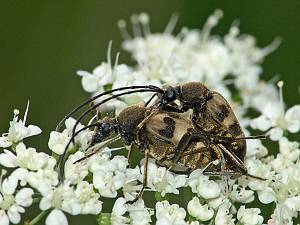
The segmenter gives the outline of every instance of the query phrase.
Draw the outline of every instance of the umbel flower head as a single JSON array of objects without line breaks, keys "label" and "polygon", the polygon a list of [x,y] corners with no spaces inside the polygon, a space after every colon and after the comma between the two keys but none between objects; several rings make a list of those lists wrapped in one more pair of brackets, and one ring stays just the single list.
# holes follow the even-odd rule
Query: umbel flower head
[{"label": "umbel flower head", "polygon": [[[78,75],[81,76],[83,89],[94,96],[101,92],[120,87],[136,85],[175,85],[193,81],[205,83],[211,90],[218,91],[228,100],[246,134],[251,135],[250,128],[265,132],[268,140],[247,140],[247,150],[245,164],[250,175],[266,178],[261,180],[245,176],[233,180],[228,177],[213,178],[204,175],[201,168],[188,175],[175,174],[164,167],[160,167],[151,158],[148,163],[148,176],[145,191],[150,196],[131,203],[138,195],[143,183],[145,160],[138,162],[133,168],[120,150],[127,147],[119,141],[114,148],[107,147],[106,143],[100,143],[94,148],[88,148],[93,134],[92,129],[85,129],[70,142],[76,119],[68,118],[65,122],[65,129],[61,131],[52,131],[49,136],[48,147],[52,152],[50,156],[41,150],[24,144],[24,139],[41,133],[41,129],[34,125],[27,126],[28,105],[22,121],[19,117],[19,110],[15,110],[9,129],[0,138],[0,164],[10,172],[1,171],[0,183],[0,225],[18,224],[26,209],[36,202],[41,213],[34,218],[24,218],[30,224],[34,224],[44,217],[46,225],[68,225],[67,215],[97,214],[99,224],[139,224],[194,225],[207,224],[226,225],[230,224],[257,225],[263,224],[274,225],[290,225],[299,220],[300,202],[300,156],[299,142],[288,133],[298,133],[300,128],[300,115],[299,104],[286,109],[283,99],[283,81],[276,83],[262,79],[263,68],[261,64],[265,57],[277,48],[280,42],[278,38],[266,47],[258,47],[254,37],[248,34],[241,34],[238,24],[233,23],[225,36],[211,35],[211,31],[223,16],[222,10],[216,10],[207,20],[201,29],[190,30],[184,27],[178,34],[172,34],[178,16],[173,16],[162,33],[151,33],[148,14],[133,15],[131,19],[133,34],[128,33],[126,21],[122,20],[118,24],[124,40],[122,47],[131,54],[136,63],[133,65],[119,64],[119,53],[113,63],[111,57],[111,42],[109,45],[106,62],[102,62],[92,72],[78,71]],[[144,93],[135,94],[118,97],[102,106],[101,110],[115,110],[116,114],[124,108],[132,104],[145,102],[150,96]],[[64,177],[59,177],[60,160],[68,144],[64,169]],[[108,210],[107,198],[114,202],[113,208]],[[247,112],[255,110],[258,117],[253,118]],[[272,207],[272,213],[267,215],[266,207]],[[79,124],[76,131],[82,129],[85,125]],[[84,158],[90,151],[92,156]]]}]

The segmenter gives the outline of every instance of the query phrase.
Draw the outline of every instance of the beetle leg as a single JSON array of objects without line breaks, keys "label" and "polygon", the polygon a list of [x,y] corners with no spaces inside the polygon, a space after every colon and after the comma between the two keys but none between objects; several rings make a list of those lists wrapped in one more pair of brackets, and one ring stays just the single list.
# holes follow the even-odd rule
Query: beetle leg
[{"label": "beetle leg", "polygon": [[239,171],[239,173],[237,172],[236,176],[239,176],[244,175],[249,177],[252,178],[264,181],[267,179],[260,177],[254,175],[248,174],[247,169],[243,161],[242,161],[232,152],[228,149],[226,149],[223,145],[219,144],[218,145],[224,152],[229,158],[237,167],[237,168]]},{"label": "beetle leg", "polygon": [[145,158],[144,171],[143,184],[142,188],[139,193],[137,197],[134,200],[126,202],[127,203],[132,204],[138,200],[140,198],[141,198],[144,192],[145,188],[147,185],[147,181],[148,167],[149,151],[150,150],[145,150]]},{"label": "beetle leg", "polygon": [[130,166],[131,162],[131,158],[132,148],[132,144],[131,144],[127,147],[126,148],[128,149],[127,158],[129,166]]},{"label": "beetle leg", "polygon": [[157,93],[156,93],[152,95],[149,99],[144,105],[146,108],[148,106],[155,96],[157,96]]},{"label": "beetle leg", "polygon": [[173,155],[172,160],[174,163],[178,162],[183,153],[186,149],[190,143],[193,139],[197,139],[202,138],[206,139],[209,137],[205,134],[201,134],[197,133],[198,134],[192,133],[188,131],[188,132],[183,135],[178,144],[176,147],[174,157]]},{"label": "beetle leg", "polygon": [[155,110],[155,108],[151,113],[144,118],[138,125],[137,128],[141,129],[145,124],[148,120],[148,119],[159,112],[159,110]]},{"label": "beetle leg", "polygon": [[238,170],[243,174],[247,174],[247,169],[243,161],[239,158],[231,151],[223,146],[222,144],[218,144],[218,148],[219,146],[223,152],[228,156],[230,161],[231,161],[236,165]]},{"label": "beetle leg", "polygon": [[219,140],[231,142],[231,138],[224,137],[215,135],[212,135],[208,133],[202,132],[192,133],[188,131],[188,132],[183,135],[177,146],[175,150],[175,153],[172,159],[174,163],[178,162],[178,161],[182,154],[186,149],[190,143],[193,139],[206,139],[210,138],[214,140]]},{"label": "beetle leg", "polygon": [[174,163],[178,162],[181,156],[188,146],[191,141],[193,137],[193,135],[189,132],[188,132],[184,134],[180,140],[177,146],[176,145],[175,153],[171,160],[174,162],[172,163]]}]

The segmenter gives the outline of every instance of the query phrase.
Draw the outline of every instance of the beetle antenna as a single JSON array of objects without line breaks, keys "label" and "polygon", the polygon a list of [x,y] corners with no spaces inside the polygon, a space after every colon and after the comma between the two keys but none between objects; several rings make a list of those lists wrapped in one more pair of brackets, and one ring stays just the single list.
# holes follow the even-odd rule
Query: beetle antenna
[{"label": "beetle antenna", "polygon": [[238,141],[242,140],[255,139],[266,139],[266,135],[259,135],[255,136],[249,136],[237,138],[230,138],[231,141]]},{"label": "beetle antenna", "polygon": [[[86,150],[88,151],[92,151],[92,152],[86,155],[82,158],[79,159],[72,163],[75,164],[77,163],[85,160],[97,153],[102,149],[106,147],[116,141],[120,139],[120,136],[119,135],[110,139],[97,144],[93,146]],[[117,148],[117,149],[121,149],[125,147],[119,147],[121,148]],[[96,149],[95,151],[93,150]]]},{"label": "beetle antenna", "polygon": [[118,97],[126,94],[130,94],[138,92],[156,92],[163,93],[163,90],[159,89],[161,88],[153,89],[149,89],[147,85],[147,88],[143,89],[129,91],[114,95],[111,96],[94,105],[90,108],[81,114],[77,120],[73,128],[72,133],[73,134],[74,134],[77,126],[83,118],[87,115],[92,111],[101,105],[109,101]]},{"label": "beetle antenna", "polygon": [[265,181],[268,179],[260,177],[253,175],[246,173],[248,174],[243,174],[246,176],[250,178],[257,179],[258,180]]},{"label": "beetle antenna", "polygon": [[57,166],[59,168],[60,176],[60,181],[61,183],[64,177],[64,163],[67,151],[67,150],[72,142],[73,142],[76,136],[83,131],[93,127],[99,126],[101,124],[98,122],[91,124],[84,127],[75,132],[70,139],[65,147],[63,154],[61,155],[58,163]]},{"label": "beetle antenna", "polygon": [[[91,98],[86,100],[76,107],[63,118],[58,124],[56,128],[56,131],[59,131],[63,124],[66,120],[68,118],[79,110],[86,105],[95,100],[105,95],[112,93],[116,91],[120,91],[130,89],[149,88],[147,89],[152,90],[155,92],[163,92],[163,90],[158,87],[151,85],[143,86],[145,85],[139,85],[141,86],[137,86],[123,87],[114,89],[100,93]],[[138,92],[137,90],[136,92]]]}]

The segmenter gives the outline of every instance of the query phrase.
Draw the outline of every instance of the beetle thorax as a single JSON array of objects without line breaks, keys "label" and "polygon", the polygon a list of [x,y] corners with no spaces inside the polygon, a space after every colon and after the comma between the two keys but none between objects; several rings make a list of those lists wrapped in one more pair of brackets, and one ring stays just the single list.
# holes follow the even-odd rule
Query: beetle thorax
[{"label": "beetle thorax", "polygon": [[199,82],[188,82],[190,83],[183,84],[181,87],[181,93],[180,100],[183,102],[192,103],[200,101],[205,100],[209,94],[209,89],[203,84]]},{"label": "beetle thorax", "polygon": [[125,133],[127,135],[132,136],[135,134],[137,126],[143,121],[146,116],[148,109],[145,107],[138,105],[132,105],[134,106],[130,106],[122,110],[117,117],[118,126],[121,131],[121,135]]}]

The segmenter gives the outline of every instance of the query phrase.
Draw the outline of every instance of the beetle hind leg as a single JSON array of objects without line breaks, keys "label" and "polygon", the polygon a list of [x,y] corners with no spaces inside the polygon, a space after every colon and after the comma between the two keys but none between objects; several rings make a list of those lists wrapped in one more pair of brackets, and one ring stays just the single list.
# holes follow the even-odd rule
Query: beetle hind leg
[{"label": "beetle hind leg", "polygon": [[147,149],[145,152],[145,158],[144,171],[143,182],[142,187],[136,198],[130,201],[127,201],[126,204],[131,204],[135,203],[138,199],[142,198],[144,191],[147,185],[148,169],[149,153],[149,152]]}]

